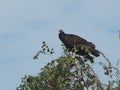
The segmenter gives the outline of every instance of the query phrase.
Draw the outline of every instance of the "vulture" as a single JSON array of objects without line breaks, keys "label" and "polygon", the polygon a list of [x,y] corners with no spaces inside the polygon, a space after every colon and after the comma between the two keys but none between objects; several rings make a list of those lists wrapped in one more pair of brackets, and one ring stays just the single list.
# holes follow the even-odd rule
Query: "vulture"
[{"label": "vulture", "polygon": [[[81,37],[73,34],[66,34],[63,30],[59,30],[59,36],[58,34],[59,38],[65,46],[67,49],[67,50],[71,52],[71,51],[76,53],[78,55],[84,56],[88,61],[89,59],[91,63],[95,62],[93,60],[93,56],[97,57],[101,54],[100,53],[99,51],[95,49],[95,45],[91,42],[89,42]],[[76,49],[77,50],[74,49],[75,47]]]}]

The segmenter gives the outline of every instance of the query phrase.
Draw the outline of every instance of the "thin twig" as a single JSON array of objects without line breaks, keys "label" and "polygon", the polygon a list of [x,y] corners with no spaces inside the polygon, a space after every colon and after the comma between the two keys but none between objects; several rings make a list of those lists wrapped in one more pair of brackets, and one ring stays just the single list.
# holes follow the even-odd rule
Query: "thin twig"
[{"label": "thin twig", "polygon": [[105,59],[109,64],[111,67],[111,62],[109,60],[102,51],[99,51],[100,53]]},{"label": "thin twig", "polygon": [[109,64],[109,66],[116,70],[118,74],[119,73],[120,75],[120,70],[112,65],[110,61],[105,55],[102,51],[99,51],[101,54]]},{"label": "thin twig", "polygon": [[116,65],[118,66],[120,61],[119,59]]},{"label": "thin twig", "polygon": [[100,86],[103,85],[99,78],[91,67],[90,68],[94,75],[97,79],[97,81],[101,89],[102,90],[104,90],[104,87]]},{"label": "thin twig", "polygon": [[38,59],[39,54],[40,56],[41,51],[40,49],[34,56],[33,59]]}]

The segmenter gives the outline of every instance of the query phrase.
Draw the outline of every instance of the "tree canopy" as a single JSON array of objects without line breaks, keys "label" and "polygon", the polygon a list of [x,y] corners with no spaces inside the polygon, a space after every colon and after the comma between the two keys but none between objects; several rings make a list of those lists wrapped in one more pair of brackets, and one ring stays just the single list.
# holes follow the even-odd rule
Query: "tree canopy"
[{"label": "tree canopy", "polygon": [[[80,57],[80,56],[75,54],[75,53],[68,52],[68,51],[62,44],[63,51],[63,55],[60,57],[50,62],[45,66],[40,71],[37,76],[27,75],[26,75],[22,78],[21,83],[17,88],[17,90],[120,90],[120,71],[110,63],[109,59],[107,58],[106,57],[102,51],[101,54],[107,62],[107,63],[100,62],[98,63],[103,69],[103,71],[100,71],[105,75],[101,77],[107,76],[113,79],[107,81],[107,83],[105,83],[101,81],[99,76],[96,74],[95,70],[91,67],[91,63],[89,63],[89,61],[84,59],[84,57]],[[48,55],[54,54],[53,47],[51,50],[49,47],[44,41],[42,47],[41,45],[41,50],[32,58],[37,59],[39,58],[37,57],[41,54],[50,54]]]}]

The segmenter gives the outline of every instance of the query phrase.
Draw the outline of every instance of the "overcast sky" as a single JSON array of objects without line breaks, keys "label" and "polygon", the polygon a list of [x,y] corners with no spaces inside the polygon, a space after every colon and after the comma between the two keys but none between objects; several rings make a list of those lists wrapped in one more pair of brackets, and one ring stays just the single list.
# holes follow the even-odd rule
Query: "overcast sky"
[{"label": "overcast sky", "polygon": [[[66,33],[72,33],[80,36],[94,43],[98,49],[103,51],[111,61],[111,62],[115,64],[120,57],[120,42],[118,32],[120,29],[120,0],[1,0],[0,3],[0,58],[0,81],[1,79],[0,85],[0,89],[3,90],[15,90],[17,86],[19,86],[22,77],[26,74],[37,75],[37,74],[40,70],[41,66],[42,67],[49,62],[52,58],[49,58],[48,56],[44,56],[40,57],[38,61],[33,60],[32,58],[34,55],[40,48],[42,41],[46,41],[50,47],[53,47],[56,53],[56,54],[53,58],[55,58],[61,55],[61,43],[58,38],[58,31],[59,29],[63,29]],[[97,60],[101,59],[98,56]]]}]

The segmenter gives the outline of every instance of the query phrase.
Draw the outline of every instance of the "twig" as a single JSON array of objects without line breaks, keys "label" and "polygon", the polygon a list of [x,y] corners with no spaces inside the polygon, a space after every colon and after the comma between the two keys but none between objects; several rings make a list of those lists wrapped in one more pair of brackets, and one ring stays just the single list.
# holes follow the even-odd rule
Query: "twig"
[{"label": "twig", "polygon": [[118,74],[120,74],[120,70],[112,65],[110,61],[105,55],[102,51],[99,51],[101,54],[109,64],[109,66],[116,70]]},{"label": "twig", "polygon": [[109,60],[102,51],[99,51],[100,53],[105,59],[109,64],[111,67],[111,62]]},{"label": "twig", "polygon": [[38,57],[41,52],[41,50],[40,50],[34,55],[33,59],[38,59]]},{"label": "twig", "polygon": [[[86,87],[87,90],[89,90],[88,85],[85,81],[84,78],[83,78],[83,82]],[[83,75],[81,76],[83,77]],[[82,71],[83,71],[83,70],[82,69]]]},{"label": "twig", "polygon": [[120,61],[119,59],[116,65],[118,66],[118,65]]},{"label": "twig", "polygon": [[101,81],[100,82],[99,78],[91,67],[90,68],[91,70],[97,79],[97,81],[101,89],[102,90],[104,90],[104,87],[100,86],[103,85]]}]

